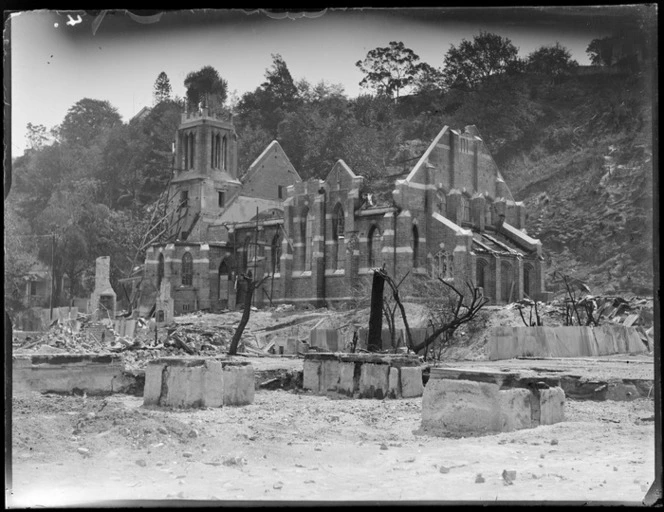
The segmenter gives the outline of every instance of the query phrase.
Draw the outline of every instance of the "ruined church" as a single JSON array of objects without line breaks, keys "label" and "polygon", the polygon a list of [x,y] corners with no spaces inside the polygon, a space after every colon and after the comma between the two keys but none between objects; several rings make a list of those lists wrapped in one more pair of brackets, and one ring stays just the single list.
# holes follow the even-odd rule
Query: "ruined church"
[{"label": "ruined church", "polygon": [[482,288],[484,293],[495,305],[528,297],[536,299],[544,290],[542,244],[525,233],[525,208],[521,202],[515,202],[477,129],[471,125],[460,131],[444,126],[409,173],[394,180],[390,202],[372,202],[362,178],[341,159],[336,162],[325,179],[303,181],[278,142],[272,141],[241,176],[238,172],[237,137],[231,117],[217,116],[205,108],[184,114],[176,134],[174,175],[169,186],[171,195],[177,196],[179,218],[173,243],[155,244],[148,249],[144,267],[144,281],[170,297],[173,315],[200,309],[219,310],[242,306],[247,288],[241,274],[251,271],[255,281],[267,277],[253,296],[255,306],[289,304],[337,307],[350,301],[360,282],[370,286],[373,268],[382,267],[398,279],[406,274],[425,279],[441,277],[464,287],[467,280]]}]

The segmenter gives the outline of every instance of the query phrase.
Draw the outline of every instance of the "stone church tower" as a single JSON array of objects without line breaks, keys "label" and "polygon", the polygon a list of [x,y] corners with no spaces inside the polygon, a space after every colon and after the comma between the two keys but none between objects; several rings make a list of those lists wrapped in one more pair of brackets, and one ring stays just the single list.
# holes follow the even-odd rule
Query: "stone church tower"
[{"label": "stone church tower", "polygon": [[176,135],[175,162],[175,171],[171,184],[171,194],[179,204],[176,218],[181,222],[173,222],[179,240],[195,242],[206,241],[207,227],[222,213],[226,206],[239,192],[242,183],[238,180],[237,157],[237,137],[232,121],[232,115],[223,116],[209,112],[205,107],[199,110],[182,114],[182,120]]}]

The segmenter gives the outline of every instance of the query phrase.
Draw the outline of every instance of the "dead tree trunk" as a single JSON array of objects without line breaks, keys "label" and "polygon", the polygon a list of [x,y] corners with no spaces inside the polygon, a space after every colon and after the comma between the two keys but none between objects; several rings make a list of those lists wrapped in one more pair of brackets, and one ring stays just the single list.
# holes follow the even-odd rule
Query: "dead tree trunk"
[{"label": "dead tree trunk", "polygon": [[238,346],[244,330],[250,318],[252,300],[254,291],[262,285],[268,277],[268,276],[263,277],[260,281],[254,282],[251,271],[248,271],[247,274],[241,274],[241,278],[246,282],[247,286],[243,308],[243,314],[233,337],[229,348],[228,355],[236,355]]},{"label": "dead tree trunk", "polygon": [[383,304],[383,300],[384,278],[381,274],[382,270],[375,270],[372,285],[371,306],[369,324],[369,330],[367,346],[368,350],[373,352],[379,350],[382,346],[382,326]]},{"label": "dead tree trunk", "polygon": [[393,297],[397,306],[399,309],[403,320],[406,333],[406,343],[408,348],[412,349],[412,338],[405,310],[400,298],[398,289],[408,275],[408,273],[404,276],[398,284],[388,275],[384,269],[379,270],[375,271],[374,278],[375,280],[377,275],[381,280],[388,283],[393,293]]}]

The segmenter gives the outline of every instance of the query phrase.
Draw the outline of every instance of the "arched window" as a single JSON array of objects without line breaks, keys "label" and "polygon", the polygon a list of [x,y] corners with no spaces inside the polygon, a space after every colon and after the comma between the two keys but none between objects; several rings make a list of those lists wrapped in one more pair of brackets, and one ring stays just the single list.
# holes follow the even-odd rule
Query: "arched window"
[{"label": "arched window", "polygon": [[305,257],[305,266],[304,270],[310,271],[312,267],[312,263],[313,235],[313,225],[314,219],[313,212],[309,211],[306,217],[305,234],[305,246],[306,250]]},{"label": "arched window", "polygon": [[368,268],[376,268],[381,266],[380,258],[381,260],[382,242],[382,236],[379,229],[376,225],[372,225],[368,233]]},{"label": "arched window", "polygon": [[412,255],[412,263],[414,268],[417,268],[419,264],[419,234],[417,225],[413,225],[412,230],[412,234],[411,247],[413,252]]},{"label": "arched window", "polygon": [[476,280],[475,287],[483,289],[485,296],[487,293],[487,277],[488,264],[485,260],[481,259],[477,259],[476,266]]},{"label": "arched window", "polygon": [[344,262],[344,244],[345,222],[345,216],[343,208],[339,202],[334,209],[332,221],[332,237],[334,244],[332,251],[332,268],[336,270],[342,267]]},{"label": "arched window", "polygon": [[182,138],[182,142],[184,157],[182,165],[182,170],[187,170],[189,166],[189,134],[185,134]]},{"label": "arched window", "polygon": [[436,194],[436,206],[438,213],[444,216],[447,216],[447,198],[445,193],[443,190],[439,190]]},{"label": "arched window", "polygon": [[189,252],[185,252],[182,258],[182,285],[187,286],[191,286],[193,282],[193,258]]},{"label": "arched window", "polygon": [[491,217],[492,203],[487,200],[485,204],[485,213],[484,211],[485,217],[485,226],[489,225],[489,227],[492,223],[492,215]]},{"label": "arched window", "polygon": [[527,263],[523,265],[523,290],[525,295],[530,298],[532,297],[534,291],[531,287],[533,283],[535,274],[534,268],[531,264]]},{"label": "arched window", "polygon": [[281,254],[281,250],[282,238],[280,232],[277,232],[274,236],[272,240],[271,247],[271,270],[273,274],[279,273],[279,266]]},{"label": "arched window", "polygon": [[228,300],[230,285],[229,281],[231,276],[230,275],[229,269],[225,259],[220,263],[218,275],[219,284],[218,289],[218,300]]},{"label": "arched window", "polygon": [[158,261],[157,274],[157,289],[159,292],[161,285],[164,275],[164,258],[163,254],[160,254],[159,257]]},{"label": "arched window", "polygon": [[228,159],[227,138],[224,134],[224,136],[221,142],[221,152],[222,162],[223,166],[222,169],[227,170],[228,168]]},{"label": "arched window", "polygon": [[501,299],[505,302],[509,302],[514,299],[514,289],[513,269],[511,264],[504,260],[501,264]]},{"label": "arched window", "polygon": [[186,143],[185,144],[185,169],[192,169],[194,166],[195,139],[195,135],[193,133],[189,133],[185,138]]},{"label": "arched window", "polygon": [[308,208],[305,207],[301,215],[299,226],[299,241],[302,245],[300,251],[299,266],[301,270],[306,270],[306,266],[307,256],[309,251],[307,245],[307,228]]},{"label": "arched window", "polygon": [[219,134],[212,134],[211,155],[211,168],[218,169],[220,165],[221,142],[221,138]]}]

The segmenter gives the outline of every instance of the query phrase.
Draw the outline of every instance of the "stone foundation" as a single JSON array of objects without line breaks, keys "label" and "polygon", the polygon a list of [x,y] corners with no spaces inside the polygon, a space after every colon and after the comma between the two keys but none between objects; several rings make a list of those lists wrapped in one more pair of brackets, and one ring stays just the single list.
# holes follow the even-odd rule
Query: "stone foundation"
[{"label": "stone foundation", "polygon": [[44,393],[48,392],[61,393],[85,393],[89,395],[104,395],[124,392],[134,384],[134,380],[126,375],[119,355],[110,354],[41,354],[19,355],[13,356],[13,364],[12,381],[14,394],[20,394],[34,391]]},{"label": "stone foundation", "polygon": [[550,387],[544,382],[531,382],[527,379],[519,379],[517,374],[502,372],[460,370],[445,368],[433,368],[422,398],[422,431],[435,435],[478,435],[516,430],[552,424],[564,421],[564,411],[565,395],[560,386]]},{"label": "stone foundation", "polygon": [[310,353],[305,356],[304,364],[303,387],[317,394],[335,393],[358,398],[405,398],[423,396],[422,372],[419,360],[416,356],[399,356],[363,354]]},{"label": "stone foundation", "polygon": [[144,405],[153,405],[177,407],[219,407],[223,405],[244,405],[253,403],[255,385],[253,368],[249,363],[231,362],[209,358],[183,358],[167,357],[154,360],[149,363],[145,374]]}]

